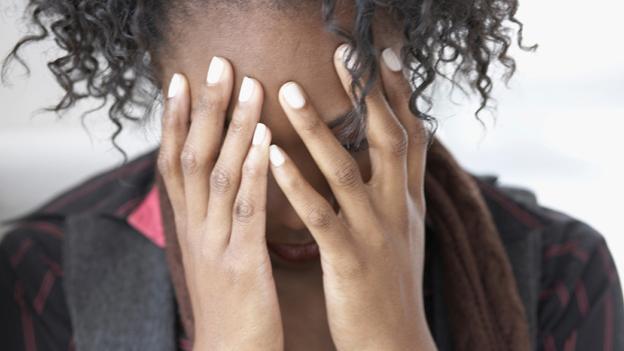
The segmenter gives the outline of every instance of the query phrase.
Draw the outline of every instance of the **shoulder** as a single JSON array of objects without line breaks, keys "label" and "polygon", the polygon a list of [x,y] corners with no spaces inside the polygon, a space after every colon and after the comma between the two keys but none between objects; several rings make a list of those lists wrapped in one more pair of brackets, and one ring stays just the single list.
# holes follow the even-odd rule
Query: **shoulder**
[{"label": "shoulder", "polygon": [[78,184],[61,192],[45,202],[34,210],[17,217],[1,221],[10,228],[2,238],[2,249],[0,253],[17,261],[32,248],[38,248],[52,257],[60,257],[60,249],[67,217],[86,212],[114,216],[122,218],[130,212],[140,202],[150,189],[155,175],[156,150],[152,150],[121,166],[108,169],[91,176]]},{"label": "shoulder", "polygon": [[155,172],[156,153],[154,149],[121,166],[105,170],[94,175],[48,200],[36,209],[17,217],[2,222],[10,227],[0,243],[0,310],[7,311],[7,318],[0,319],[0,344],[10,345],[12,349],[28,348],[31,342],[35,347],[45,340],[50,345],[66,349],[71,341],[71,327],[64,288],[63,248],[67,221],[70,216],[88,212],[121,218],[128,214],[144,197],[152,183]]},{"label": "shoulder", "polygon": [[522,240],[530,232],[539,232],[541,243],[547,257],[551,257],[557,250],[553,245],[566,245],[564,251],[579,259],[584,260],[587,252],[583,253],[580,251],[595,250],[606,245],[603,235],[589,224],[567,213],[544,206],[539,202],[535,193],[526,187],[501,184],[495,176],[474,176],[479,188],[505,241]]},{"label": "shoulder", "polygon": [[39,251],[41,255],[60,263],[62,242],[68,217],[87,212],[119,217],[124,218],[145,196],[153,182],[155,161],[155,149],[140,156],[121,166],[105,170],[94,175],[48,200],[37,208],[20,216],[1,222],[9,226],[9,230],[2,238],[0,246],[0,254],[15,268],[21,265],[30,252]]},{"label": "shoulder", "polygon": [[11,225],[30,220],[48,216],[64,217],[75,214],[87,212],[110,214],[121,216],[128,213],[132,208],[132,200],[137,201],[146,194],[154,179],[155,174],[156,154],[156,148],[122,165],[104,170],[91,176],[70,188],[65,190],[46,201],[36,209],[21,216],[4,221],[2,223]]},{"label": "shoulder", "polygon": [[514,242],[527,240],[531,235],[537,244],[532,247],[539,252],[532,256],[539,264],[540,283],[544,289],[541,294],[543,299],[549,286],[567,284],[568,291],[564,293],[561,286],[557,288],[561,297],[571,294],[577,284],[582,284],[581,275],[590,273],[595,276],[600,276],[611,282],[616,282],[618,278],[614,262],[606,241],[602,234],[589,224],[564,212],[540,205],[534,192],[526,188],[499,184],[495,177],[476,177],[478,185],[491,212],[505,244],[513,247]]},{"label": "shoulder", "polygon": [[[595,349],[624,349],[624,336],[614,332],[624,327],[624,312],[621,285],[613,258],[604,236],[589,224],[563,212],[540,205],[533,191],[522,187],[502,185],[492,176],[474,177],[494,219],[509,255],[513,256],[515,252],[525,250],[527,254],[522,257],[533,262],[524,262],[518,259],[512,261],[515,271],[521,266],[534,267],[533,274],[534,284],[529,287],[534,298],[528,307],[529,316],[535,313],[536,343],[542,349]],[[526,287],[526,281],[517,281],[520,287]]]}]

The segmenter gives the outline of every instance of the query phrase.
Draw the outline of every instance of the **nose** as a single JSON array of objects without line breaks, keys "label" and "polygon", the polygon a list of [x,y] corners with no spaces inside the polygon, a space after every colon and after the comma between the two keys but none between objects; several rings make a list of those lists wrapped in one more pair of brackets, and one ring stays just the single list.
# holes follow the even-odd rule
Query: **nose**
[{"label": "nose", "polygon": [[[307,230],[306,226],[304,222],[299,216],[296,211],[285,197],[285,205],[276,214],[281,226],[283,226],[286,231],[291,232],[296,232],[300,231]],[[336,200],[330,190],[322,197],[331,205],[335,212],[337,212],[339,207]]]},{"label": "nose", "polygon": [[[300,217],[272,176],[270,176],[268,187],[268,206],[267,210],[268,218],[268,226],[272,228],[272,232],[281,232],[281,236],[285,234],[297,236],[298,233],[304,235],[309,232],[304,222]],[[324,177],[321,174],[320,177],[305,177],[315,191],[326,200],[328,204],[337,212],[339,208],[339,206],[331,190]]]}]

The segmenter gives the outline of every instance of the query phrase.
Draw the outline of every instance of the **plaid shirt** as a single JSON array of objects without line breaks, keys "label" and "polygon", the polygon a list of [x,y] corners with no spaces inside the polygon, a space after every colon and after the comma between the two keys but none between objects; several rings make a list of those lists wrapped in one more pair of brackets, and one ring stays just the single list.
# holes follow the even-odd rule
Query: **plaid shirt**
[{"label": "plaid shirt", "polygon": [[[157,149],[137,158],[123,166],[100,173],[49,201],[38,209],[12,222],[18,223],[4,238],[0,246],[0,350],[73,350],[72,325],[64,290],[63,279],[62,249],[65,220],[68,214],[89,211],[120,219],[159,248],[165,247],[158,195],[154,183]],[[613,260],[603,237],[589,226],[558,212],[539,206],[531,206],[519,199],[524,196],[531,200],[531,193],[517,189],[505,189],[492,178],[475,177],[500,232],[506,235],[522,235],[536,229],[545,229],[538,252],[533,253],[540,270],[539,285],[534,293],[537,297],[535,306],[529,306],[537,316],[533,333],[535,349],[547,351],[598,350],[604,351],[624,350],[624,311],[621,287]],[[429,268],[430,250],[428,246],[425,265],[425,304],[429,312],[433,294],[431,282],[435,273]],[[178,320],[178,349],[191,349]],[[129,176],[139,179],[139,187],[124,187],[122,179]],[[446,343],[434,334],[437,344]],[[110,194],[116,194],[113,201]]]}]

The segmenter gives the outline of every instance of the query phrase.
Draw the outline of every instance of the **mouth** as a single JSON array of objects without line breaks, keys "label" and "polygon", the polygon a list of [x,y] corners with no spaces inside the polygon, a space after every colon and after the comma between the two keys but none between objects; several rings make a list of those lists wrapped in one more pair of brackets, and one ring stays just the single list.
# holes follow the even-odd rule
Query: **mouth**
[{"label": "mouth", "polygon": [[303,262],[317,259],[320,255],[319,249],[317,244],[313,239],[313,241],[301,244],[293,244],[277,243],[267,242],[267,245],[270,251],[283,260],[290,262]]}]

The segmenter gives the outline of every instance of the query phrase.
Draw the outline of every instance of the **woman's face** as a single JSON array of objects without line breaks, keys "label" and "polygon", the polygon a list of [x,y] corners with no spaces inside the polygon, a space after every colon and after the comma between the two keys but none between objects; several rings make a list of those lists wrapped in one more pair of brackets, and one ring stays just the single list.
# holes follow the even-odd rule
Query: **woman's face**
[{"label": "woman's face", "polygon": [[[196,12],[189,18],[173,23],[169,39],[161,58],[162,76],[166,80],[175,72],[184,73],[189,80],[193,102],[198,98],[194,93],[204,82],[210,60],[214,55],[228,58],[234,67],[235,85],[227,117],[229,121],[243,77],[247,75],[260,81],[264,90],[264,101],[260,120],[269,127],[272,133],[272,142],[284,148],[297,165],[308,182],[338,210],[338,206],[321,172],[287,118],[279,103],[277,94],[281,85],[290,80],[298,82],[309,95],[321,118],[328,123],[352,110],[353,106],[338,78],[333,63],[333,53],[341,43],[335,35],[326,31],[321,16],[320,7],[301,12],[295,16],[282,11],[263,8],[247,9],[226,7],[218,9],[208,9],[204,12]],[[278,243],[310,243],[313,238],[284,195],[269,172],[267,215],[267,241]],[[380,49],[391,46],[398,50],[400,46],[400,35],[381,14],[377,14],[374,27],[376,47]],[[367,151],[351,153],[359,165],[364,181],[370,178],[370,165]],[[352,28],[352,18],[350,9],[346,8],[336,12],[337,19],[342,28]],[[167,88],[167,81],[162,85],[165,92]]]}]

